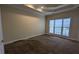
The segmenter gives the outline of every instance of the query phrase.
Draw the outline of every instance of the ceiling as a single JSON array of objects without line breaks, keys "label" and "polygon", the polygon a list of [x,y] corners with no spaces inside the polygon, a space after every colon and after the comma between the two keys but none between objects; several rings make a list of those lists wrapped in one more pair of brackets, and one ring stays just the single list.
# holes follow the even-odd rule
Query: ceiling
[{"label": "ceiling", "polygon": [[66,11],[74,9],[78,7],[79,7],[79,5],[77,3],[76,5],[72,4],[26,4],[24,5],[35,10],[44,14],[44,15],[48,15],[57,13]]},{"label": "ceiling", "polygon": [[49,4],[45,5],[45,7],[56,7],[62,5],[60,4]]}]

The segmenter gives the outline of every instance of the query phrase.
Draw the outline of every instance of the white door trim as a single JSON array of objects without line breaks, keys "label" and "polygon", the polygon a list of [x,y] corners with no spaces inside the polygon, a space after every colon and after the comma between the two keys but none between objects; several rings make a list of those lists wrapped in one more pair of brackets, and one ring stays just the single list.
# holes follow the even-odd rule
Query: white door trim
[{"label": "white door trim", "polygon": [[1,7],[0,10],[0,54],[3,54],[4,52],[4,46],[2,40],[3,40],[3,36],[2,25],[1,13]]}]

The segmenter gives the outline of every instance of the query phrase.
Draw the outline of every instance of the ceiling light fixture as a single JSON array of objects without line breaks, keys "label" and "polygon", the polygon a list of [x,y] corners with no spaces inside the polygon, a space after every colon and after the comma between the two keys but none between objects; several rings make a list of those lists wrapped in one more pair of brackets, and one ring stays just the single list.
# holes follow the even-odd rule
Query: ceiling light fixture
[{"label": "ceiling light fixture", "polygon": [[38,9],[40,8],[36,9],[41,12],[42,12],[42,9]]},{"label": "ceiling light fixture", "polygon": [[41,6],[41,9],[45,8],[43,7],[45,6]]}]

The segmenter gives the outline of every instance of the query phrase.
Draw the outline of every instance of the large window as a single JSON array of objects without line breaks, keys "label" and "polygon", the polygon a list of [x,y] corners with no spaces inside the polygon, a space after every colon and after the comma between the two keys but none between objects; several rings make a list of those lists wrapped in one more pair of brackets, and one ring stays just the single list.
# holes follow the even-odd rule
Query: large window
[{"label": "large window", "polygon": [[65,19],[60,19],[50,20],[49,23],[49,33],[52,33],[65,36],[69,36],[70,23],[71,18],[63,18]]}]

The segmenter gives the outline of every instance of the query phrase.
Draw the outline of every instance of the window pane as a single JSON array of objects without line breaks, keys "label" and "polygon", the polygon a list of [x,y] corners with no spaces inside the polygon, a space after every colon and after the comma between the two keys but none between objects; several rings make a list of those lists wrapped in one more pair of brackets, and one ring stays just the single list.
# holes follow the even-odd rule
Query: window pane
[{"label": "window pane", "polygon": [[53,33],[54,31],[54,20],[50,20],[49,23],[49,33]]},{"label": "window pane", "polygon": [[62,19],[58,19],[56,20],[55,21],[55,27],[62,27]]},{"label": "window pane", "polygon": [[63,28],[63,35],[65,36],[69,36],[69,28]]},{"label": "window pane", "polygon": [[61,28],[56,28],[55,26],[55,34],[57,34],[61,35]]},{"label": "window pane", "polygon": [[55,20],[55,34],[60,34],[61,36],[61,32],[62,24],[62,19],[59,19]]},{"label": "window pane", "polygon": [[72,18],[67,18],[63,19],[63,27],[70,27],[70,19]]}]

